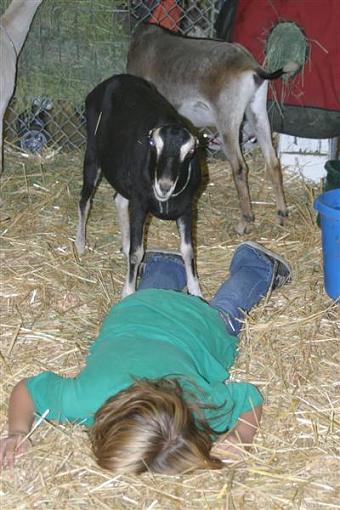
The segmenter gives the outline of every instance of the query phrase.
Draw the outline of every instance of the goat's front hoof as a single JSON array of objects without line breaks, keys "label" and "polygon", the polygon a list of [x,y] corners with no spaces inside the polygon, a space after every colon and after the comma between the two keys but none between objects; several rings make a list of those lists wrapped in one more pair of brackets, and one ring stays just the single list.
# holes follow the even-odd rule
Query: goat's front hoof
[{"label": "goat's front hoof", "polygon": [[285,222],[285,220],[288,216],[288,211],[287,209],[285,210],[278,210],[277,213],[277,222],[280,226],[284,226]]},{"label": "goat's front hoof", "polygon": [[135,291],[135,289],[130,286],[132,285],[125,284],[121,294],[122,298],[124,298],[134,293]]},{"label": "goat's front hoof", "polygon": [[188,293],[191,295],[203,298],[202,293],[199,284],[196,282],[191,283],[193,284],[187,284]]},{"label": "goat's front hoof", "polygon": [[251,233],[254,227],[254,224],[252,223],[247,222],[243,221],[240,221],[234,228],[235,232],[240,235],[243,235]]}]

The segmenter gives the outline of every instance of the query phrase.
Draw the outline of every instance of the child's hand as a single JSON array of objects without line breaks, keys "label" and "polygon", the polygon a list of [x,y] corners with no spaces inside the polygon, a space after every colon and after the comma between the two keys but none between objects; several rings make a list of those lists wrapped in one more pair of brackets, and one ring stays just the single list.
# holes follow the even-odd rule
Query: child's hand
[{"label": "child's hand", "polygon": [[8,417],[8,436],[0,440],[0,470],[6,467],[12,468],[14,464],[16,456],[26,451],[30,445],[30,440],[24,438],[30,433],[33,421],[35,409],[34,403],[26,387],[26,381],[24,378],[16,385],[12,391],[9,402]]},{"label": "child's hand", "polygon": [[15,457],[19,454],[24,453],[31,445],[30,439],[24,439],[25,435],[20,433],[18,434],[12,434],[7,437],[0,440],[0,471],[4,468],[13,468],[15,461]]},{"label": "child's hand", "polygon": [[242,413],[237,422],[236,427],[226,434],[221,436],[217,445],[217,449],[227,453],[229,458],[235,461],[239,460],[245,456],[246,452],[250,447],[256,432],[258,428],[262,412],[262,407],[261,405],[248,412]]},{"label": "child's hand", "polygon": [[223,457],[226,453],[229,461],[236,461],[234,462],[240,461],[245,454],[244,445],[240,444],[240,439],[233,433],[229,433],[224,439],[215,446],[217,452],[223,452]]}]

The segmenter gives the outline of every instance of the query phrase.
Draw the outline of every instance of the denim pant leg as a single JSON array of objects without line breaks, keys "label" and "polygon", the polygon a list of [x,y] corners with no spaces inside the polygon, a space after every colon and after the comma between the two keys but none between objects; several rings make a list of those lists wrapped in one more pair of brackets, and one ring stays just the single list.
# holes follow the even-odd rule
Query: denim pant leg
[{"label": "denim pant leg", "polygon": [[271,286],[273,275],[273,266],[269,258],[253,248],[247,245],[241,245],[236,250],[230,266],[230,275],[218,290],[214,297],[210,300],[209,304],[219,310],[229,332],[234,335],[238,335],[242,326],[241,320],[247,312],[265,296]]},{"label": "denim pant leg", "polygon": [[187,284],[185,267],[183,262],[180,257],[169,254],[163,254],[161,253],[153,255],[146,263],[141,275],[138,290],[151,288],[171,290],[182,291]]}]

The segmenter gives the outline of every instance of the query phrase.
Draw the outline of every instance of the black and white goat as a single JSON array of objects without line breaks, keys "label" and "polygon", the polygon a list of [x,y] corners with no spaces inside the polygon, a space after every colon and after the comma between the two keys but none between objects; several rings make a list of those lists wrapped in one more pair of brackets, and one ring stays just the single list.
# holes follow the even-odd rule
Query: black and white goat
[{"label": "black and white goat", "polygon": [[235,230],[240,234],[250,231],[254,218],[250,198],[247,176],[248,170],[240,149],[239,139],[242,120],[246,116],[261,148],[276,197],[277,215],[278,220],[281,225],[287,212],[283,188],[280,164],[273,148],[266,106],[267,98],[268,81],[277,78],[288,72],[295,72],[298,66],[292,62],[272,73],[267,73],[247,50],[240,45],[209,39],[200,39],[181,36],[154,24],[140,24],[133,36],[128,55],[127,72],[145,78],[154,84],[160,93],[164,95],[180,114],[187,118],[197,127],[216,126],[223,141],[224,151],[232,167],[233,175],[240,203],[241,219]]},{"label": "black and white goat", "polygon": [[148,212],[161,219],[176,220],[181,240],[181,253],[185,263],[188,291],[195,295],[201,295],[195,264],[192,243],[192,217],[193,199],[200,185],[201,173],[197,139],[191,132],[188,124],[153,86],[144,80],[130,75],[117,75],[101,83],[87,96],[86,103],[87,131],[87,145],[84,163],[83,184],[79,206],[79,223],[76,238],[77,251],[81,254],[85,248],[85,228],[90,206],[90,200],[102,173],[116,192],[115,198],[122,235],[123,252],[128,257],[128,270],[122,296],[134,293],[138,269],[144,254],[143,242],[145,222]]}]

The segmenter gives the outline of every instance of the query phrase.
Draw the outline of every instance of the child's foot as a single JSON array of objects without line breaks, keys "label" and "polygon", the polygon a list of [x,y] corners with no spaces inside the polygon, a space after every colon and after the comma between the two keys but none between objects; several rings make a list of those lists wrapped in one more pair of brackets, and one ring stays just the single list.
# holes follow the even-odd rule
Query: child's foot
[{"label": "child's foot", "polygon": [[139,271],[139,275],[142,276],[145,270],[146,265],[154,261],[158,261],[166,263],[167,261],[176,263],[184,267],[184,262],[182,257],[180,253],[178,252],[166,250],[146,250],[142,261],[140,265]]},{"label": "child's foot", "polygon": [[162,250],[158,251],[154,250],[147,250],[141,264],[139,273],[140,279],[139,289],[151,288],[166,289],[179,290],[181,291],[186,289],[186,274],[184,262],[182,257],[178,252]]},{"label": "child's foot", "polygon": [[288,261],[278,254],[264,247],[258,243],[253,241],[246,241],[240,244],[243,245],[247,245],[251,247],[255,250],[266,256],[272,262],[273,266],[273,275],[271,284],[270,288],[274,290],[281,287],[292,280],[292,269]]}]

